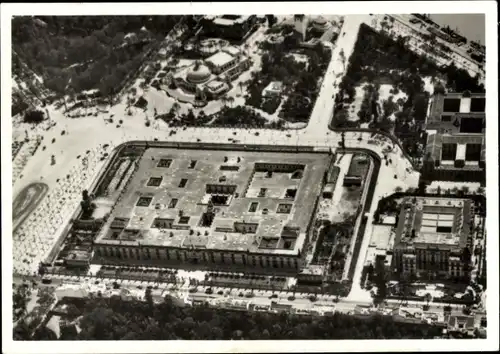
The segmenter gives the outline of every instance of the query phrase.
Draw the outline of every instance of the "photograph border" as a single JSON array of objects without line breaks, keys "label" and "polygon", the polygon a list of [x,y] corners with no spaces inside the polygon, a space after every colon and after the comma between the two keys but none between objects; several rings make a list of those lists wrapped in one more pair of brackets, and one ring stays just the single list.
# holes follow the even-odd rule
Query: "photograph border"
[{"label": "photograph border", "polygon": [[12,16],[31,15],[133,15],[192,14],[214,14],[218,13],[259,14],[269,13],[276,14],[319,14],[412,13],[420,12],[431,13],[476,13],[485,14],[486,37],[486,76],[487,116],[498,117],[498,82],[497,3],[493,1],[402,1],[398,2],[294,2],[224,3],[220,2],[190,3],[35,3],[1,4],[1,36],[2,54],[1,58],[2,126],[2,235],[2,287],[4,295],[2,302],[2,351],[6,353],[149,353],[226,352],[294,352],[345,351],[356,352],[368,350],[380,352],[387,351],[439,351],[498,350],[498,280],[497,276],[498,256],[498,216],[498,162],[498,139],[498,119],[488,119],[487,145],[486,154],[490,164],[487,169],[488,195],[487,206],[489,218],[485,221],[490,235],[487,251],[488,291],[487,306],[488,338],[471,340],[369,340],[361,342],[354,340],[331,341],[327,340],[287,341],[187,341],[181,340],[162,343],[143,341],[87,341],[82,344],[69,341],[53,341],[14,342],[12,338],[12,296],[5,291],[11,289],[12,277],[12,213],[12,169],[11,150],[12,126],[7,117],[11,116],[11,22]]}]

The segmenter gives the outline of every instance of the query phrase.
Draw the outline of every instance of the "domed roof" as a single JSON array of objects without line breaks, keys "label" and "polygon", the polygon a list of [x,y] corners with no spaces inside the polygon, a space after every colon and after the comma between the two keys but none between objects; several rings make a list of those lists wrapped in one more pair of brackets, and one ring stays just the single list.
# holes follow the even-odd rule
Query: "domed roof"
[{"label": "domed roof", "polygon": [[194,66],[188,71],[186,79],[190,82],[193,83],[200,83],[204,82],[209,79],[211,73],[207,66],[203,65],[204,64],[199,64]]},{"label": "domed roof", "polygon": [[325,25],[327,21],[323,16],[318,16],[318,17],[314,19],[313,23],[321,25]]}]

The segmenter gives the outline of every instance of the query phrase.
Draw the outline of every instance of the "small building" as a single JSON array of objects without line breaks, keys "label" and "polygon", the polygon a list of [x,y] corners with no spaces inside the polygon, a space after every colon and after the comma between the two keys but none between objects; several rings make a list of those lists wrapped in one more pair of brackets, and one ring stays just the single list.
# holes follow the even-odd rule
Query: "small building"
[{"label": "small building", "polygon": [[262,93],[263,98],[264,97],[273,97],[278,96],[282,93],[283,86],[282,82],[276,81],[271,81],[268,86],[265,87]]},{"label": "small building", "polygon": [[166,48],[161,48],[158,52],[159,57],[162,59],[166,59],[168,53]]},{"label": "small building", "polygon": [[89,267],[92,256],[92,254],[90,251],[86,250],[79,249],[75,249],[71,251],[70,252],[64,260],[64,264],[68,267],[83,268]]},{"label": "small building", "polygon": [[474,316],[465,316],[459,315],[461,316],[450,315],[447,319],[448,331],[453,332],[451,331],[460,332],[469,335],[473,335],[475,328],[475,320]]},{"label": "small building", "polygon": [[212,72],[217,75],[220,74],[236,64],[237,58],[228,53],[224,51],[220,51],[209,57],[209,58],[205,59],[205,63],[209,66]]},{"label": "small building", "polygon": [[230,89],[228,83],[238,77],[243,71],[248,69],[250,65],[249,59],[241,54],[238,48],[230,46],[206,58],[203,62],[195,62],[192,66],[184,68],[176,72],[172,78],[175,85],[190,94],[201,93],[212,99],[219,97]]},{"label": "small building", "polygon": [[366,176],[369,166],[369,158],[365,155],[359,154],[355,154],[352,158],[348,171],[345,176],[343,182],[343,187],[357,186],[361,186]]},{"label": "small building", "polygon": [[297,278],[300,283],[309,284],[320,284],[323,282],[323,278],[325,271],[325,266],[323,265],[310,265],[306,268],[302,269],[298,275],[297,274]]},{"label": "small building", "polygon": [[229,90],[229,86],[224,82],[216,80],[209,82],[205,87],[207,92],[211,98],[215,98],[220,96],[222,95]]},{"label": "small building", "polygon": [[279,312],[287,312],[289,313],[293,307],[291,304],[281,304],[275,301],[272,301],[271,304],[271,310]]}]

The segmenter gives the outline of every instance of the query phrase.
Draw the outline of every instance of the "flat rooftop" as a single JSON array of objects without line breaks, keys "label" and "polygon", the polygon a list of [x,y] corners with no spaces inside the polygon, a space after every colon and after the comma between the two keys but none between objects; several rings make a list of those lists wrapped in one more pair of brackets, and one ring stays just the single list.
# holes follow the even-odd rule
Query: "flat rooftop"
[{"label": "flat rooftop", "polygon": [[[442,134],[436,133],[434,134],[429,134],[427,138],[427,142],[425,150],[425,154],[429,156],[429,158],[435,161],[450,160],[459,160],[463,159],[466,162],[475,162],[477,167],[480,161],[485,161],[486,156],[485,154],[486,144],[484,135],[470,134]],[[451,159],[447,158],[443,158],[443,147],[445,144],[450,145],[455,145],[457,150],[456,154]],[[464,167],[465,168],[469,167],[467,163]],[[435,168],[440,168],[443,166],[439,166]],[[469,155],[468,151],[472,151]]]},{"label": "flat rooftop", "polygon": [[427,129],[436,129],[443,128],[449,131],[464,132],[468,132],[460,129],[460,126],[455,125],[455,120],[457,117],[460,121],[465,118],[476,119],[485,119],[485,114],[486,102],[484,93],[471,93],[469,97],[464,97],[464,93],[455,93],[437,94],[433,96],[428,118],[427,119]]},{"label": "flat rooftop", "polygon": [[218,17],[210,16],[206,16],[205,18],[209,20],[212,20],[214,24],[221,26],[232,26],[236,24],[240,24],[245,22],[251,17],[247,15],[223,15]]},{"label": "flat rooftop", "polygon": [[223,66],[235,59],[232,55],[223,51],[220,51],[206,59],[205,58],[205,62],[208,62],[213,64],[214,66],[219,67]]},{"label": "flat rooftop", "polygon": [[[467,236],[470,231],[472,209],[472,202],[467,199],[423,197],[408,197],[403,202],[396,233],[396,246],[403,244],[409,245],[414,244],[426,244],[465,247]],[[416,237],[411,237],[414,230]]]},{"label": "flat rooftop", "polygon": [[[113,212],[97,237],[97,243],[144,245],[185,248],[189,247],[271,253],[296,254],[304,241],[306,229],[311,219],[317,199],[321,192],[323,177],[330,164],[331,157],[325,153],[291,153],[203,150],[183,150],[164,148],[148,148],[138,163],[138,168],[129,182]],[[214,213],[213,221],[209,227],[203,222],[210,204]],[[152,227],[156,220],[163,222],[161,227]],[[111,229],[112,223],[119,230],[118,234]]]}]

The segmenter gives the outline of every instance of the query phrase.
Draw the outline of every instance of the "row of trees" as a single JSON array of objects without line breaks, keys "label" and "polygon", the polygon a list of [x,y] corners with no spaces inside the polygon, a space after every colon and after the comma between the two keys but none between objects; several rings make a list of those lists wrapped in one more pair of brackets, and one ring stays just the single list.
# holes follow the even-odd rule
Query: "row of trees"
[{"label": "row of trees", "polygon": [[[71,336],[64,334],[66,340],[166,340],[179,339],[212,340],[249,339],[251,340],[266,339],[394,339],[402,338],[415,339],[432,338],[440,333],[440,329],[426,324],[419,325],[394,322],[391,318],[376,316],[370,319],[359,319],[355,317],[338,313],[328,317],[297,316],[285,313],[277,314],[232,311],[210,308],[206,306],[187,307],[182,308],[175,305],[173,299],[167,296],[161,304],[154,304],[151,291],[147,290],[145,302],[133,301],[123,301],[119,297],[108,299],[97,298],[82,301],[76,300],[77,307],[83,314],[79,321],[80,333],[73,331]],[[50,340],[56,337],[44,328],[34,335],[38,340]],[[74,309],[71,313],[78,313]]]}]

